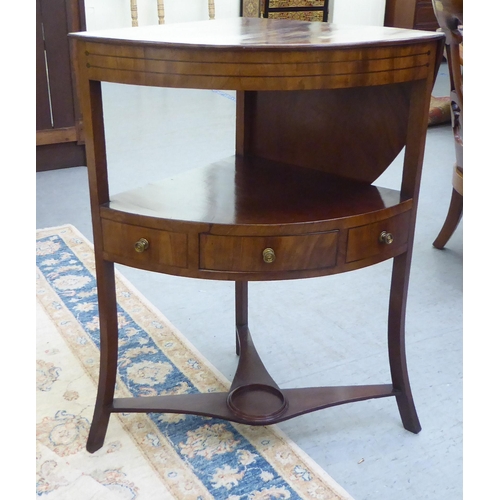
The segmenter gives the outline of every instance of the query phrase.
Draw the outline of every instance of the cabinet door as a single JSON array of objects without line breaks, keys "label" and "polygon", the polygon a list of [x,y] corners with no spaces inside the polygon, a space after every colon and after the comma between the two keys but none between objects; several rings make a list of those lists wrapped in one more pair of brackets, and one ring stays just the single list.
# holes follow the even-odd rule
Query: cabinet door
[{"label": "cabinet door", "polygon": [[77,97],[74,88],[74,73],[70,58],[69,44],[67,34],[72,31],[85,30],[82,0],[36,0],[37,18],[36,48],[37,80],[37,170],[45,170],[86,164],[84,147],[80,132],[80,120]]}]

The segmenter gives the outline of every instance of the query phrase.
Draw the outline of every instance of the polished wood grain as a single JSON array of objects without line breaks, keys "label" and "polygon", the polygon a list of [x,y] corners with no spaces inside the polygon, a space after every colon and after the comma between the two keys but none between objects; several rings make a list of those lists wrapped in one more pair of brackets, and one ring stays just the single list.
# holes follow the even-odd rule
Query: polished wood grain
[{"label": "polished wood grain", "polygon": [[[267,425],[284,421],[310,412],[344,404],[387,397],[397,397],[398,393],[391,384],[344,386],[334,387],[311,387],[292,389],[285,389],[281,391],[288,404],[284,412],[277,417],[271,418],[262,418],[257,420],[246,417],[242,414],[235,414],[227,404],[227,393],[210,393],[188,394],[172,396],[154,396],[146,398],[116,398],[110,410],[114,413],[182,413],[219,418],[239,423],[253,425]],[[256,400],[256,404],[251,407],[255,412],[265,411],[266,407],[259,404],[261,400]]]},{"label": "polished wood grain", "polygon": [[[349,230],[346,260],[348,262],[360,261],[369,257],[377,255],[381,255],[385,257],[395,257],[395,248],[400,248],[405,246],[408,240],[408,236],[410,212],[405,212],[377,223],[373,223],[358,227]],[[380,241],[380,236],[384,231],[390,233],[394,239],[390,244],[386,244]]]},{"label": "polished wood grain", "polygon": [[[244,272],[258,272],[265,273],[272,272],[332,268],[336,267],[337,254],[338,230],[329,232],[313,233],[301,235],[265,237],[225,236],[206,234],[200,236],[200,268],[215,271]],[[275,255],[275,260],[271,262],[266,261],[263,256],[264,252],[269,247]]]},{"label": "polished wood grain", "polygon": [[[184,268],[187,267],[187,235],[183,233],[167,231],[161,231],[146,227],[127,224],[123,224],[108,220],[103,219],[102,224],[104,251],[106,256],[123,256],[124,261],[135,261],[135,267],[140,267],[147,266],[148,261],[156,262],[159,266]],[[149,244],[147,250],[139,253],[135,248],[134,244],[142,238],[144,238]]]},{"label": "polished wood grain", "polygon": [[[72,35],[80,74],[79,86],[85,123],[101,325],[101,361],[98,394],[87,449],[92,452],[102,447],[110,413],[143,411],[178,412],[217,417],[253,425],[270,424],[330,406],[379,397],[395,397],[404,427],[414,433],[421,431],[411,391],[405,353],[405,313],[430,95],[443,48],[443,34],[384,28],[345,28],[327,24],[263,19],[233,19]],[[389,306],[388,343],[391,384],[280,390],[261,361],[250,333],[248,313],[248,282],[314,277],[360,269],[388,259],[394,259]],[[236,352],[240,360],[230,390],[226,393],[150,398],[114,398],[117,356],[116,306],[113,263],[180,276],[235,281]],[[235,155],[203,167],[116,195],[109,196],[101,89],[101,81],[186,88],[228,89],[237,90]],[[404,156],[400,189],[385,189],[373,184],[403,150]]]},{"label": "polished wood grain", "polygon": [[426,77],[431,60],[432,47],[438,34],[429,34],[419,37],[413,31],[390,28],[372,27],[361,30],[337,28],[327,23],[312,23],[263,19],[240,18],[201,22],[194,29],[192,24],[154,26],[73,35],[83,42],[83,63],[90,79],[144,85],[215,89],[250,90],[296,90],[340,88],[358,86],[369,86],[404,82]]},{"label": "polished wood grain", "polygon": [[145,48],[151,47],[188,48],[211,52],[221,48],[226,49],[244,50],[255,48],[257,52],[266,52],[271,48],[286,50],[293,48],[300,49],[323,48],[327,50],[333,46],[338,49],[347,48],[351,50],[367,45],[382,47],[389,45],[408,44],[417,44],[427,40],[440,39],[440,36],[433,33],[423,33],[407,29],[372,26],[344,26],[327,23],[313,23],[301,21],[289,21],[248,18],[230,18],[211,21],[192,22],[157,26],[144,26],[137,29],[127,28],[110,29],[91,32],[73,33],[73,37],[95,43],[99,41],[110,45],[133,46]]},{"label": "polished wood grain", "polygon": [[349,179],[371,183],[376,180],[401,151],[405,145],[410,99],[412,86],[391,84],[330,90],[274,92],[261,92],[252,95],[252,112],[247,126],[260,132],[250,134],[247,154],[332,173]]},{"label": "polished wood grain", "polygon": [[108,204],[101,208],[104,217],[126,217],[130,214],[143,215],[157,220],[158,225],[168,220],[170,227],[177,225],[180,229],[185,221],[200,225],[200,229],[205,229],[222,234],[251,234],[255,231],[293,231],[296,225],[301,231],[320,226],[325,227],[327,221],[334,221],[336,227],[355,225],[381,211],[398,206],[411,198],[401,196],[400,191],[357,181],[353,181],[328,173],[256,157],[233,156],[190,171],[111,196]]},{"label": "polished wood grain", "polygon": [[[404,252],[407,248],[409,214],[413,205],[412,199],[403,199],[400,192],[338,177],[324,172],[258,158],[235,156],[171,178],[112,196],[110,202],[101,207],[105,257],[118,263],[159,272],[205,279],[248,280],[292,279],[326,275],[374,264]],[[278,256],[275,262],[266,265],[261,254],[268,247],[274,248]],[[134,243],[143,236],[151,244],[147,251],[138,254],[134,249]],[[378,238],[383,230],[392,232],[396,238],[392,245],[381,244]]]},{"label": "polished wood grain", "polygon": [[[399,214],[409,214],[413,204],[412,200],[401,198],[401,192],[339,177],[328,173],[255,157],[236,156],[148,185],[111,196],[109,203],[101,207],[105,257],[126,265],[177,275],[208,279],[251,280],[292,279],[326,275],[363,267],[391,258],[407,250],[409,217],[398,218]],[[271,264],[263,263],[262,252],[267,246],[277,251],[277,260]],[[134,251],[134,243],[142,237],[150,241],[150,249],[140,254]],[[390,245],[380,244],[378,237],[383,230],[393,232],[396,241]]]}]

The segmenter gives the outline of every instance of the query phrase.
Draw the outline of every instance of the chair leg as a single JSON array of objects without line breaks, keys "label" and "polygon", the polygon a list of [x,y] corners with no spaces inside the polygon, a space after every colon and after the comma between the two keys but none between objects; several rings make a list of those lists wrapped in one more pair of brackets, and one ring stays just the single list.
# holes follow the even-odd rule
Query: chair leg
[{"label": "chair leg", "polygon": [[439,249],[443,249],[446,244],[456,229],[462,217],[463,209],[463,196],[454,189],[453,190],[448,213],[443,226],[439,234],[433,243],[433,246]]}]

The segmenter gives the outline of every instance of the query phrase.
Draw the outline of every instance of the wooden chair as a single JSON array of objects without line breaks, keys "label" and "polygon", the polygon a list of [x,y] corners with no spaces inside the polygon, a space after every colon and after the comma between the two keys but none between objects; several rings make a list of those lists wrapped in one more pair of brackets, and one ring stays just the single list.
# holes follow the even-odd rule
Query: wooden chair
[{"label": "wooden chair", "polygon": [[[133,27],[138,27],[138,9],[137,0],[130,0],[131,21]],[[165,24],[165,17],[164,0],[157,0],[158,24]],[[209,19],[215,19],[215,0],[208,0],[208,11]]]},{"label": "wooden chair", "polygon": [[463,209],[463,135],[462,131],[463,119],[463,58],[462,54],[463,40],[463,0],[432,0],[435,13],[440,27],[446,36],[446,53],[450,77],[450,87],[452,128],[455,142],[456,161],[454,168],[452,182],[453,189],[448,213],[441,231],[433,243],[434,247],[442,250],[456,229],[462,217]]},{"label": "wooden chair", "polygon": [[263,0],[263,18],[282,19],[291,19],[311,21],[321,21],[326,22],[328,19],[329,0],[318,0],[314,2],[306,0],[293,1],[273,0]]}]

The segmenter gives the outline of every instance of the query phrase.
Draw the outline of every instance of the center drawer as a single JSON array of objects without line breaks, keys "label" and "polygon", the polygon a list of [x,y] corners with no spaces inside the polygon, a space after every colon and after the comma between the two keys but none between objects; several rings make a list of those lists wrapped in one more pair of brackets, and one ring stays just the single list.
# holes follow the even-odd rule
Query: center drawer
[{"label": "center drawer", "polygon": [[279,236],[229,236],[206,234],[200,234],[200,269],[233,272],[293,271],[318,269],[334,267],[337,261],[338,231],[331,231],[301,235]]}]

